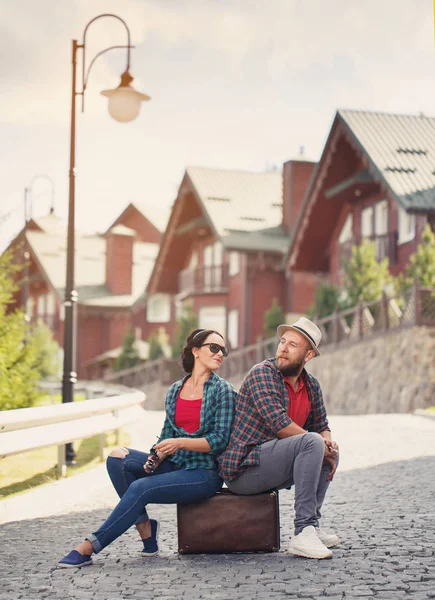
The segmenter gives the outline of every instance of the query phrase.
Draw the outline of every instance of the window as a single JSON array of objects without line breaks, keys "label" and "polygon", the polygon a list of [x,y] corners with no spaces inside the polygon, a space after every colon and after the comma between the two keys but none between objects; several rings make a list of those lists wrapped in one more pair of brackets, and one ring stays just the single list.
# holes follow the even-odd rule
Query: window
[{"label": "window", "polygon": [[214,306],[210,307],[203,307],[199,309],[199,315],[198,324],[199,328],[210,329],[216,330],[224,336],[226,331],[226,312],[224,306]]},{"label": "window", "polygon": [[240,271],[240,254],[237,252],[233,251],[229,253],[229,276],[233,276],[237,275]]},{"label": "window", "polygon": [[223,263],[223,244],[219,241],[214,244],[204,247],[204,288],[219,288],[222,283],[222,271],[221,267]]},{"label": "window", "polygon": [[415,235],[415,216],[407,212],[401,207],[399,205],[399,210],[398,214],[399,218],[399,222],[398,243],[401,244],[408,242],[414,239]]},{"label": "window", "polygon": [[339,243],[341,244],[352,240],[353,235],[353,218],[351,212],[347,217],[341,230],[339,237]]},{"label": "window", "polygon": [[175,299],[175,320],[178,322],[183,315],[184,311],[183,302],[179,299]]},{"label": "window", "polygon": [[37,297],[36,312],[36,314],[38,317],[42,316],[46,314],[46,295],[42,294]]},{"label": "window", "polygon": [[198,254],[196,251],[192,253],[189,264],[189,269],[194,270],[197,268],[198,264]]},{"label": "window", "polygon": [[170,296],[167,294],[154,294],[148,298],[147,305],[147,322],[151,323],[155,323],[157,322],[161,323],[170,321]]},{"label": "window", "polygon": [[361,215],[361,233],[362,237],[371,237],[373,234],[373,215],[374,213],[373,206],[370,206],[363,209]]},{"label": "window", "polygon": [[228,316],[228,342],[232,350],[238,347],[239,321],[239,313],[238,309],[234,309],[229,311]]},{"label": "window", "polygon": [[51,316],[55,314],[56,310],[56,302],[55,297],[53,293],[49,293],[46,297],[46,314]]},{"label": "window", "polygon": [[213,263],[215,266],[219,266],[223,264],[223,247],[222,242],[218,241],[213,245]]},{"label": "window", "polygon": [[382,236],[387,234],[388,230],[388,204],[386,200],[382,200],[384,201],[378,202],[375,206],[375,234],[378,236]]}]

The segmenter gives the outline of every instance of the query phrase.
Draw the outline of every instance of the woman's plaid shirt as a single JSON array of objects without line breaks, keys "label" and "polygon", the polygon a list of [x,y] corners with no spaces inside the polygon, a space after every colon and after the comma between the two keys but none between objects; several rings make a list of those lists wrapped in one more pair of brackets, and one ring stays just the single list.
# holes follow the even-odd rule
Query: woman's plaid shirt
[{"label": "woman's plaid shirt", "polygon": [[[289,401],[283,375],[275,366],[275,359],[267,359],[253,367],[246,377],[236,398],[235,417],[229,444],[225,452],[218,458],[220,474],[227,482],[236,478],[247,466],[260,464],[260,445],[276,437],[278,432],[292,422],[288,414],[288,407]],[[306,386],[311,407],[308,419],[304,425],[304,429],[319,433],[329,429],[326,410],[319,382],[304,369],[301,375]]]},{"label": "woman's plaid shirt", "polygon": [[190,375],[188,375],[181,380],[176,382],[169,388],[166,398],[166,416],[162,431],[158,441],[170,438],[184,437],[195,438],[206,438],[211,448],[210,453],[203,453],[186,450],[179,450],[169,459],[180,468],[187,469],[203,468],[208,469],[217,469],[216,458],[226,447],[228,443],[234,415],[234,400],[236,394],[232,385],[213,372],[204,384],[200,418],[200,427],[196,432],[190,433],[175,424],[175,412],[177,399],[183,384]]}]

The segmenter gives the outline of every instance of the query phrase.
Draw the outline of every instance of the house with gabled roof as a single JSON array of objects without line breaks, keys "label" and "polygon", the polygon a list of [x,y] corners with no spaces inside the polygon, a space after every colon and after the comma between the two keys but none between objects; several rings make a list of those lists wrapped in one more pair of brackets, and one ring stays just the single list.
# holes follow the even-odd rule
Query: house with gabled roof
[{"label": "house with gabled roof", "polygon": [[301,160],[285,163],[284,210],[283,205],[283,175],[280,171],[258,172],[235,171],[195,167],[187,168],[180,186],[147,288],[147,332],[151,333],[156,328],[166,327],[171,340],[174,336],[177,318],[185,305],[190,304],[196,313],[200,327],[216,329],[224,334],[230,347],[235,348],[253,343],[264,334],[264,316],[275,298],[282,307],[285,303],[285,280],[283,276],[283,259],[287,251],[290,230],[302,198],[301,190],[305,189],[315,163]]},{"label": "house with gabled roof", "polygon": [[[86,365],[92,365],[92,373],[104,374],[98,369],[99,357],[106,358],[106,352],[119,352],[126,332],[130,327],[134,327],[138,340],[142,339],[145,317],[144,308],[136,305],[145,289],[157,255],[161,233],[150,219],[136,205],[130,204],[104,234],[75,233],[75,288],[78,293],[77,328],[77,350],[76,365],[78,376],[84,378],[90,376]],[[63,305],[65,288],[66,252],[66,225],[52,211],[47,216],[30,220],[9,246],[15,249],[14,261],[23,262],[23,251],[28,252],[29,274],[27,290],[27,313],[32,321],[43,321],[49,326],[58,342],[62,347],[64,319]],[[17,292],[15,299],[16,306],[22,304],[22,292]]]},{"label": "house with gabled roof", "polygon": [[285,262],[288,291],[288,311],[303,312],[314,302],[315,289],[319,282],[326,280],[339,286],[342,282],[345,262],[349,259],[352,247],[360,244],[364,238],[375,242],[378,261],[388,257],[391,274],[396,275],[404,270],[411,255],[417,248],[424,226],[428,221],[435,229],[435,119],[424,116],[402,115],[363,111],[339,110],[336,115],[321,157],[304,195],[301,208],[290,242]]}]

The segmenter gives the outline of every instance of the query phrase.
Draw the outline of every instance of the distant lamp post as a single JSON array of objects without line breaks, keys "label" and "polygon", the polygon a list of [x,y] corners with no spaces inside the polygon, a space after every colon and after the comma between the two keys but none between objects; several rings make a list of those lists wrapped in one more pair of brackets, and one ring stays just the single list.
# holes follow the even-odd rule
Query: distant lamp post
[{"label": "distant lamp post", "polygon": [[45,179],[50,183],[51,189],[50,213],[54,211],[54,184],[52,179],[48,175],[42,174],[38,174],[33,177],[29,185],[24,188],[24,234],[23,257],[23,280],[21,301],[24,311],[24,320],[29,324],[31,319],[28,313],[29,287],[29,264],[30,254],[28,250],[28,246],[26,237],[28,221],[32,218],[33,208],[33,200],[32,196],[33,190],[33,186],[36,180],[41,179]]},{"label": "distant lamp post", "polygon": [[[62,389],[62,403],[72,402],[74,397],[74,384],[78,378],[75,370],[76,346],[77,294],[75,288],[75,266],[74,262],[75,244],[75,176],[76,96],[82,95],[82,112],[84,112],[84,97],[91,69],[97,58],[110,50],[123,48],[127,50],[127,62],[125,71],[122,75],[120,85],[112,90],[100,92],[109,98],[109,113],[116,121],[125,122],[133,120],[139,115],[141,101],[151,100],[149,96],[136,91],[131,85],[133,79],[129,73],[131,44],[129,28],[123,19],[114,14],[106,13],[93,18],[86,26],[83,35],[83,44],[78,44],[77,40],[72,40],[72,80],[71,113],[70,157],[69,180],[69,201],[67,235],[67,254],[66,269],[64,339],[64,355]],[[86,37],[89,26],[95,21],[105,17],[115,18],[123,24],[127,33],[127,45],[109,47],[97,53],[85,71],[86,53]],[[80,48],[82,52],[81,90],[77,90],[77,53]],[[67,465],[74,463],[75,454],[71,443],[66,445],[66,452],[65,457]]]}]

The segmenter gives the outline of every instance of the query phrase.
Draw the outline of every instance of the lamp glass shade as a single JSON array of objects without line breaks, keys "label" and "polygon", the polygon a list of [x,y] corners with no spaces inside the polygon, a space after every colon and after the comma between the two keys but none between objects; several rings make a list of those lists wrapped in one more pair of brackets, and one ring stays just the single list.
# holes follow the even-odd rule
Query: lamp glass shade
[{"label": "lamp glass shade", "polygon": [[140,99],[136,91],[130,87],[126,87],[124,88],[120,87],[115,90],[113,90],[109,97],[108,107],[109,113],[114,120],[121,122],[128,122],[134,120],[138,115],[140,111]]}]

